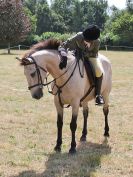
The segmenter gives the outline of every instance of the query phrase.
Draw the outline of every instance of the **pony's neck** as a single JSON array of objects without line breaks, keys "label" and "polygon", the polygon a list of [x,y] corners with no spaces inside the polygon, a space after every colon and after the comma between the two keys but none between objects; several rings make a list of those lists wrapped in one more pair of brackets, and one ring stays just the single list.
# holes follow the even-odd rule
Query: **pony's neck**
[{"label": "pony's neck", "polygon": [[[59,68],[60,58],[58,52],[55,50],[41,50],[43,51],[39,51],[32,55],[36,60],[38,64],[39,65],[46,69],[52,76],[54,78],[56,78],[63,74],[65,72],[64,70],[60,70]],[[59,82],[61,82],[61,79],[63,78],[59,79]]]},{"label": "pony's neck", "polygon": [[52,76],[54,78],[60,77],[59,76],[61,73],[62,75],[62,70],[59,69],[60,58],[58,52],[53,50],[51,50],[48,54],[45,59],[45,65],[48,71]]}]

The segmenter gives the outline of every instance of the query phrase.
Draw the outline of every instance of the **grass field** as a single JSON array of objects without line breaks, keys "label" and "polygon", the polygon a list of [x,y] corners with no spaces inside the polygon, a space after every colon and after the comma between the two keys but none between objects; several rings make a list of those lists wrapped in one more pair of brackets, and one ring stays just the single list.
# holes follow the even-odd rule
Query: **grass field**
[{"label": "grass field", "polygon": [[82,129],[82,110],[80,110],[78,121],[78,126],[76,134],[78,154],[72,156],[68,154],[71,138],[71,134],[69,126],[71,115],[71,108],[65,110],[65,115],[63,131],[63,140],[62,153],[55,153],[53,149],[56,141],[56,112],[53,101],[53,97],[47,93],[46,88],[44,91],[44,97],[38,101],[32,99],[27,87],[26,79],[23,73],[23,66],[22,68],[14,58],[24,52],[13,51],[14,54],[10,55],[0,54],[0,177],[133,177],[133,52],[122,52],[100,51],[111,60],[113,72],[113,86],[110,98],[110,112],[109,116],[110,134],[108,141],[104,139],[103,135],[104,123],[104,117],[102,111],[102,107],[95,107],[94,101],[90,102],[90,111],[88,127],[88,135],[86,143],[80,143],[79,141]]}]

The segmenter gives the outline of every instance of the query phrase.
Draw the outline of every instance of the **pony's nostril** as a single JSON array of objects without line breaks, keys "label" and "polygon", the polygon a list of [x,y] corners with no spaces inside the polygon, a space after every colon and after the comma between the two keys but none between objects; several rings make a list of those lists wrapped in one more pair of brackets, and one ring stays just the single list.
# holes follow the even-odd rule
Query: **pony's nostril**
[{"label": "pony's nostril", "polygon": [[36,91],[37,92],[33,94],[32,97],[36,99],[40,99],[43,95],[43,92],[41,88],[37,88],[39,89]]},{"label": "pony's nostril", "polygon": [[34,93],[33,98],[38,99],[39,99],[39,97],[36,93],[35,95]]}]

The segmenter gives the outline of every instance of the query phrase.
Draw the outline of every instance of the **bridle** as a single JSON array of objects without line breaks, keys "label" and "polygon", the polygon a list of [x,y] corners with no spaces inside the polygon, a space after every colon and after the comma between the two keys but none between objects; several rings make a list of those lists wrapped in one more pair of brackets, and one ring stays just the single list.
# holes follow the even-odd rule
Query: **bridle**
[{"label": "bridle", "polygon": [[[25,66],[34,64],[36,69],[35,73],[36,72],[37,72],[38,82],[38,83],[28,87],[29,91],[30,90],[35,87],[39,86],[41,89],[45,86],[47,86],[52,83],[55,82],[55,86],[59,89],[58,90],[56,94],[53,95],[55,95],[59,92],[61,92],[61,90],[68,82],[73,75],[77,65],[77,61],[75,64],[74,68],[72,72],[68,78],[65,83],[64,83],[60,86],[59,87],[56,83],[56,79],[57,80],[67,73],[70,68],[69,67],[65,72],[58,77],[49,82],[47,82],[47,77],[44,79],[46,79],[46,83],[44,85],[43,81],[40,70],[41,70],[46,73],[47,73],[47,70],[38,65],[35,60],[34,57],[30,56],[24,59],[30,58],[33,62],[23,64],[25,65],[23,66]],[[48,87],[48,91],[49,93],[49,89]],[[73,65],[69,66],[71,67]]]},{"label": "bridle", "polygon": [[[62,93],[62,89],[69,81],[73,75],[78,64],[78,68],[79,66],[78,60],[76,60],[76,64],[75,62],[62,74],[58,77],[49,82],[47,82],[47,78],[48,76],[44,79],[46,79],[46,83],[44,85],[42,78],[40,70],[41,70],[47,74],[47,70],[38,65],[35,60],[32,56],[30,56],[24,59],[30,58],[31,59],[32,59],[33,62],[23,64],[25,65],[23,66],[30,65],[34,64],[36,69],[37,75],[38,79],[38,83],[28,87],[29,91],[30,90],[35,87],[40,86],[38,87],[42,89],[45,86],[47,86],[48,90],[48,92],[54,95],[58,95],[60,105],[61,105],[62,108],[63,106],[63,104],[62,103],[60,94]],[[60,86],[59,87],[56,83],[56,79],[57,80],[67,73],[70,68],[73,64],[75,64],[74,67],[70,75],[66,81]],[[51,91],[49,91],[48,85],[54,82],[54,86],[58,87],[57,88],[57,92],[55,94]],[[88,96],[94,87],[94,85],[92,85],[88,90],[86,94],[81,98],[80,103]],[[80,74],[81,76],[82,78],[83,76],[81,74],[81,72]],[[69,104],[66,108],[70,106]],[[80,71],[80,69],[80,68],[79,69],[79,73]]]},{"label": "bridle", "polygon": [[27,58],[33,59],[32,60],[33,62],[23,64],[25,65],[23,66],[32,65],[34,64],[36,69],[35,73],[36,72],[37,73],[38,83],[28,87],[29,91],[30,90],[35,87],[39,86],[39,88],[44,88],[42,87],[48,85],[49,84],[44,84],[42,78],[40,70],[41,70],[46,73],[47,73],[46,69],[43,68],[36,63],[35,59],[31,56]]},{"label": "bridle", "polygon": [[[48,90],[48,92],[54,95],[58,95],[60,105],[61,105],[62,108],[63,106],[61,99],[61,95],[60,94],[62,93],[62,89],[69,81],[73,75],[77,66],[78,62],[77,60],[76,63],[75,62],[70,66],[69,66],[65,72],[58,77],[49,82],[47,82],[47,77],[44,79],[46,79],[46,83],[44,85],[40,70],[45,71],[43,72],[47,73],[46,69],[43,68],[37,64],[34,58],[35,57],[29,56],[26,58],[24,59],[26,59],[30,58],[33,62],[22,64],[25,66],[34,64],[36,69],[37,75],[38,79],[38,83],[28,87],[29,91],[30,90],[35,87],[39,86],[41,89],[45,86],[47,86]],[[68,71],[73,64],[75,64],[74,67],[71,74],[70,75],[66,81],[60,86],[57,85],[56,81],[68,72]],[[56,94],[55,92],[54,94],[52,89],[52,91],[49,90],[48,85],[52,83],[54,82],[54,84],[53,89],[56,86],[57,90]],[[71,105],[66,106],[68,107]]]}]

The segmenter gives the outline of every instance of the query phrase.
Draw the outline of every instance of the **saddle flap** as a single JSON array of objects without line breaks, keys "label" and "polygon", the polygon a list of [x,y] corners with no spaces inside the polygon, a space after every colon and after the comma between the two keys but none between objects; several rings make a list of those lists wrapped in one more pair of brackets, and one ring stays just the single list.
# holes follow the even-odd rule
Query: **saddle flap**
[{"label": "saddle flap", "polygon": [[90,85],[95,85],[95,73],[92,65],[89,60],[85,59],[84,62],[85,69],[87,74],[88,79],[90,83]]}]

